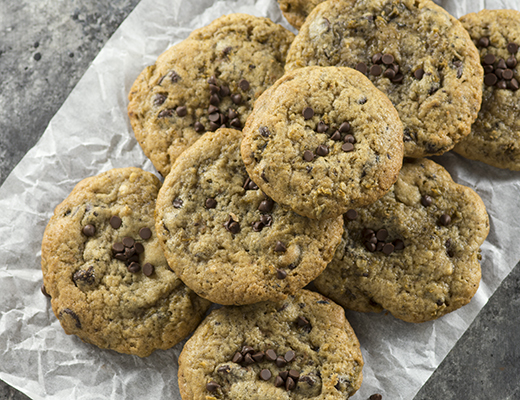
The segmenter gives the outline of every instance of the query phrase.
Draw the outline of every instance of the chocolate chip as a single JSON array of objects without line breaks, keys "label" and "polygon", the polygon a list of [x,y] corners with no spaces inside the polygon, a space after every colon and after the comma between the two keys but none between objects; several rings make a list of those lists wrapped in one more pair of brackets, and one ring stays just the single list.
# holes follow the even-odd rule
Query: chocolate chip
[{"label": "chocolate chip", "polygon": [[269,215],[262,215],[260,218],[261,223],[265,226],[271,226],[272,222],[272,217]]},{"label": "chocolate chip", "polygon": [[489,38],[487,37],[481,37],[478,41],[477,45],[480,47],[487,48],[489,46],[490,42]]},{"label": "chocolate chip", "polygon": [[[210,130],[213,132],[220,128],[220,124],[216,122],[210,121],[209,127],[210,125]],[[219,117],[220,119],[220,114]]]},{"label": "chocolate chip", "polygon": [[217,85],[217,81],[215,75],[213,75],[209,78],[208,79],[208,83],[210,84]]},{"label": "chocolate chip", "polygon": [[145,263],[142,267],[143,273],[145,276],[151,276],[154,272],[155,269],[153,265],[149,263]]},{"label": "chocolate chip", "polygon": [[258,221],[252,223],[252,227],[253,231],[258,232],[259,232],[264,228],[264,224],[262,222]]},{"label": "chocolate chip", "polygon": [[265,355],[266,359],[270,361],[275,361],[277,358],[277,356],[274,350],[270,349],[268,349],[267,351],[266,349]]},{"label": "chocolate chip", "polygon": [[327,131],[328,130],[328,126],[322,121],[320,121],[319,123],[318,121],[317,127],[316,129],[318,133],[323,133]]},{"label": "chocolate chip", "polygon": [[131,262],[129,266],[127,267],[128,271],[132,273],[136,273],[140,271],[141,267],[139,263],[135,262]]},{"label": "chocolate chip", "polygon": [[444,226],[448,226],[451,222],[451,218],[450,216],[446,214],[442,214],[439,219],[439,223]]},{"label": "chocolate chip", "polygon": [[506,63],[504,59],[500,58],[497,64],[496,68],[499,69],[505,70],[507,67]]},{"label": "chocolate chip", "polygon": [[281,269],[277,269],[276,275],[278,279],[285,279],[287,276],[287,272]]},{"label": "chocolate chip", "polygon": [[430,206],[431,205],[433,200],[432,199],[429,195],[423,195],[421,198],[421,204],[426,207]]},{"label": "chocolate chip", "polygon": [[508,86],[511,90],[515,91],[519,89],[519,85],[518,81],[514,78],[512,80],[508,82]]},{"label": "chocolate chip", "polygon": [[513,42],[511,42],[507,45],[507,49],[509,53],[513,54],[517,53],[519,46],[519,45]]},{"label": "chocolate chip", "polygon": [[207,209],[212,209],[216,208],[217,203],[215,199],[213,198],[209,198],[205,200],[205,205]]},{"label": "chocolate chip", "polygon": [[383,229],[379,229],[376,233],[376,238],[380,241],[385,241],[388,236],[388,232],[386,229],[382,228]]},{"label": "chocolate chip", "polygon": [[121,261],[125,261],[126,263],[127,259],[127,258],[124,253],[118,253],[114,255],[114,258]]},{"label": "chocolate chip", "polygon": [[484,64],[488,65],[495,64],[493,63],[497,60],[496,59],[495,55],[491,54],[486,54],[486,56],[484,56],[483,61]]},{"label": "chocolate chip", "polygon": [[41,53],[37,52],[38,53],[35,53],[33,57],[34,59],[34,60],[38,61],[40,60],[42,56],[41,57]]},{"label": "chocolate chip", "polygon": [[357,211],[353,209],[349,209],[346,213],[345,215],[347,219],[352,221],[353,220],[357,219],[358,215]]},{"label": "chocolate chip", "polygon": [[230,93],[230,88],[227,86],[221,86],[219,92],[221,97],[225,97],[229,96],[231,92]]},{"label": "chocolate chip", "polygon": [[281,356],[278,356],[275,362],[275,363],[279,368],[283,368],[285,367],[287,363],[285,359]]},{"label": "chocolate chip", "polygon": [[285,387],[287,391],[293,390],[294,389],[296,385],[294,381],[291,377],[288,377],[285,383]]},{"label": "chocolate chip", "polygon": [[376,245],[376,251],[380,252],[381,251],[382,251],[385,244],[384,242],[377,242]]},{"label": "chocolate chip", "polygon": [[303,155],[304,160],[308,162],[312,161],[314,158],[314,153],[312,151],[306,150]]},{"label": "chocolate chip", "polygon": [[213,381],[211,381],[206,384],[206,388],[209,392],[213,392],[220,388],[221,386],[217,383]]},{"label": "chocolate chip", "polygon": [[88,269],[84,270],[81,269],[77,271],[73,274],[73,280],[76,285],[79,282],[84,283],[88,285],[93,285],[95,282],[94,268],[91,265]]},{"label": "chocolate chip", "polygon": [[134,244],[135,252],[138,254],[142,254],[144,251],[144,246],[140,243],[136,243]]},{"label": "chocolate chip", "polygon": [[254,363],[255,361],[250,353],[248,353],[244,355],[244,364],[246,365],[250,365]]},{"label": "chocolate chip", "polygon": [[377,53],[372,56],[372,62],[375,64],[381,64],[382,62],[382,55],[381,53]]},{"label": "chocolate chip", "polygon": [[233,221],[232,223],[231,221],[227,228],[229,232],[233,233],[234,234],[238,234],[240,231],[240,226],[238,222]]},{"label": "chocolate chip", "polygon": [[397,239],[392,242],[392,243],[394,246],[394,250],[400,250],[404,249],[405,246],[403,241],[401,239]]},{"label": "chocolate chip", "polygon": [[494,73],[497,77],[498,79],[502,79],[503,77],[503,75],[504,69],[499,69],[501,68],[497,69],[496,69]]},{"label": "chocolate chip", "polygon": [[227,374],[231,372],[231,367],[228,365],[224,365],[219,367],[218,366],[217,372]]},{"label": "chocolate chip", "polygon": [[266,381],[270,379],[272,376],[270,370],[266,369],[262,369],[259,375],[261,379]]},{"label": "chocolate chip", "polygon": [[241,79],[243,80],[240,80],[238,86],[239,84],[240,89],[244,90],[242,91],[247,91],[250,87],[250,86],[249,82],[245,79]]},{"label": "chocolate chip", "polygon": [[288,363],[293,361],[294,360],[296,356],[294,351],[290,350],[289,351],[288,350],[284,356],[284,358]]},{"label": "chocolate chip", "polygon": [[390,68],[387,68],[384,73],[383,75],[388,78],[391,79],[393,79],[394,78],[396,74],[394,70]]},{"label": "chocolate chip", "polygon": [[76,328],[81,329],[82,327],[81,322],[78,316],[75,312],[68,308],[65,308],[59,312],[59,319],[63,319],[62,318],[64,314],[70,316],[75,322],[75,324]]},{"label": "chocolate chip", "polygon": [[179,117],[183,117],[187,115],[187,107],[185,106],[180,106],[176,108],[176,112]]},{"label": "chocolate chip", "polygon": [[274,205],[274,201],[272,199],[268,198],[264,200],[263,200],[258,207],[258,210],[265,213],[268,213],[272,211]]},{"label": "chocolate chip", "polygon": [[135,244],[135,240],[133,238],[129,237],[124,237],[122,241],[123,245],[128,248],[132,247]]},{"label": "chocolate chip", "polygon": [[496,75],[492,73],[488,74],[487,73],[484,77],[484,83],[488,86],[493,86],[497,83],[498,79]]},{"label": "chocolate chip", "polygon": [[297,323],[299,327],[304,327],[310,325],[310,322],[304,317],[303,316],[299,316],[297,319]]},{"label": "chocolate chip", "polygon": [[241,353],[240,352],[236,352],[232,359],[232,362],[237,363],[241,363],[243,359],[243,357]]},{"label": "chocolate chip", "polygon": [[163,104],[166,100],[167,97],[165,95],[161,94],[157,94],[155,97],[154,101],[154,105],[159,106]]},{"label": "chocolate chip", "polygon": [[42,294],[47,297],[50,298],[52,297],[48,294],[48,293],[44,285],[45,284],[42,284],[40,289],[41,289]]},{"label": "chocolate chip", "polygon": [[240,94],[233,94],[231,97],[232,100],[234,104],[238,105],[242,103],[242,95]]},{"label": "chocolate chip", "polygon": [[341,135],[339,131],[335,131],[333,135],[331,136],[331,140],[338,141],[342,140],[341,139]]},{"label": "chocolate chip", "polygon": [[169,117],[172,115],[172,110],[168,109],[164,109],[158,113],[158,118],[162,118]]},{"label": "chocolate chip", "polygon": [[400,73],[398,73],[390,80],[394,83],[401,83],[403,81],[404,77],[404,75]]},{"label": "chocolate chip", "polygon": [[215,112],[216,113],[210,113],[208,117],[211,122],[216,122],[220,120],[220,114]]},{"label": "chocolate chip", "polygon": [[506,80],[510,80],[512,79],[514,75],[512,70],[510,69],[505,69],[502,75],[502,78]]},{"label": "chocolate chip", "polygon": [[367,65],[365,63],[361,62],[355,66],[355,69],[362,73],[362,74],[366,74],[367,70]]},{"label": "chocolate chip", "polygon": [[88,224],[83,227],[82,232],[85,236],[90,237],[94,236],[96,232],[96,229],[94,225]]},{"label": "chocolate chip", "polygon": [[252,355],[252,357],[255,361],[255,362],[259,363],[259,362],[263,361],[265,353],[261,351]]},{"label": "chocolate chip", "polygon": [[497,82],[496,87],[500,89],[507,89],[508,85],[507,86],[507,81],[503,80],[501,80]]},{"label": "chocolate chip", "polygon": [[382,395],[380,394],[372,394],[369,398],[369,400],[382,400]]},{"label": "chocolate chip", "polygon": [[484,72],[485,74],[492,73],[494,70],[494,66],[492,65],[486,65],[482,68],[484,68]]},{"label": "chocolate chip", "polygon": [[109,221],[110,224],[113,229],[119,229],[122,224],[122,220],[120,217],[116,216],[112,216]]},{"label": "chocolate chip", "polygon": [[279,376],[276,376],[275,381],[274,383],[275,387],[281,387],[285,385],[284,379]]},{"label": "chocolate chip", "polygon": [[347,152],[349,152],[353,150],[354,149],[354,145],[348,141],[341,146],[342,151]]},{"label": "chocolate chip", "polygon": [[329,148],[325,145],[319,145],[316,150],[316,154],[320,156],[324,156],[328,155],[329,151]]},{"label": "chocolate chip", "polygon": [[257,190],[258,188],[258,187],[254,181],[253,181],[248,177],[247,177],[243,185],[243,188],[246,190]]},{"label": "chocolate chip", "polygon": [[172,203],[173,207],[178,209],[182,207],[183,205],[183,200],[179,198],[175,198],[177,199],[174,199]]},{"label": "chocolate chip", "polygon": [[233,118],[235,119],[231,120],[230,125],[236,128],[241,128],[242,125],[240,120],[237,118]]},{"label": "chocolate chip", "polygon": [[381,252],[382,251],[385,255],[387,255],[391,254],[394,250],[395,248],[393,244],[391,243],[386,243],[382,248]]},{"label": "chocolate chip", "polygon": [[210,104],[214,106],[218,106],[220,102],[220,100],[219,96],[215,93],[210,96]]},{"label": "chocolate chip", "polygon": [[289,372],[288,376],[294,380],[295,382],[298,381],[299,377],[300,377],[300,373],[297,371],[293,369],[292,368]]},{"label": "chocolate chip", "polygon": [[288,378],[289,374],[289,371],[281,371],[280,370],[279,375],[284,381]]},{"label": "chocolate chip", "polygon": [[370,252],[375,252],[377,247],[376,244],[368,242],[365,242],[365,248]]},{"label": "chocolate chip", "polygon": [[269,181],[266,176],[265,173],[265,172],[264,170],[261,174],[261,178],[267,183],[269,183]]},{"label": "chocolate chip", "polygon": [[204,131],[205,130],[204,126],[201,122],[197,121],[194,125],[194,128],[197,133],[200,133]]},{"label": "chocolate chip", "polygon": [[280,252],[285,253],[287,249],[284,243],[280,241],[277,241],[277,242],[274,249],[276,253],[277,252]]},{"label": "chocolate chip", "polygon": [[342,133],[346,133],[350,130],[350,126],[349,122],[345,121],[340,126],[338,130]]},{"label": "chocolate chip", "polygon": [[421,80],[423,77],[425,72],[421,67],[414,72],[414,76],[417,80]]},{"label": "chocolate chip", "polygon": [[507,59],[506,64],[508,68],[512,68],[516,67],[517,63],[517,61],[515,57],[513,56],[511,56]]},{"label": "chocolate chip", "polygon": [[311,119],[314,115],[314,110],[310,107],[306,107],[302,112],[302,114],[305,120],[307,120]]},{"label": "chocolate chip", "polygon": [[389,65],[393,63],[395,59],[394,58],[391,54],[384,54],[381,59],[382,61],[385,65]]},{"label": "chocolate chip", "polygon": [[259,128],[259,131],[262,136],[266,138],[270,136],[270,132],[268,128],[263,126]]},{"label": "chocolate chip", "polygon": [[212,94],[216,94],[219,93],[220,89],[219,86],[218,86],[214,84],[209,84],[210,93]]},{"label": "chocolate chip", "polygon": [[378,76],[382,74],[382,69],[380,65],[373,65],[370,69],[370,74],[374,76]]},{"label": "chocolate chip", "polygon": [[345,136],[344,141],[346,143],[350,143],[354,144],[356,141],[354,136],[350,134],[349,134]]},{"label": "chocolate chip", "polygon": [[148,240],[152,236],[152,232],[149,227],[144,227],[139,230],[139,236],[144,240]]},{"label": "chocolate chip", "polygon": [[208,114],[219,114],[220,111],[219,108],[213,105],[209,105],[208,110]]}]

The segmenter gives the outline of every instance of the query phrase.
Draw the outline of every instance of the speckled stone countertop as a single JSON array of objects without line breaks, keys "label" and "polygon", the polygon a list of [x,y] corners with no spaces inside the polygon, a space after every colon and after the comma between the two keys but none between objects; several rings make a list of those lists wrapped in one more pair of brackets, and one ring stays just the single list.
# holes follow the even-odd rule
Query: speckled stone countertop
[{"label": "speckled stone countertop", "polygon": [[[108,39],[137,4],[139,0],[0,0],[0,185],[29,149],[36,144],[47,125]],[[463,336],[416,396],[414,400],[449,399],[475,399],[512,400],[520,398],[520,263],[502,284]],[[29,398],[0,380],[0,400],[20,400]]]}]

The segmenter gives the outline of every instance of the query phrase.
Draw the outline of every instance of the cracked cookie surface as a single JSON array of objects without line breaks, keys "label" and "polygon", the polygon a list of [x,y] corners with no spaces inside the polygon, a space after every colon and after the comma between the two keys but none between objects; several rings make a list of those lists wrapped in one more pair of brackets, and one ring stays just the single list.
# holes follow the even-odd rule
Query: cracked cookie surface
[{"label": "cracked cookie surface", "polygon": [[310,218],[319,219],[337,217],[352,208],[371,203],[384,194],[397,179],[403,156],[402,125],[396,110],[388,99],[365,77],[359,72],[349,68],[333,67],[308,67],[289,72],[264,93],[256,103],[243,131],[244,135],[241,148],[241,153],[249,175],[265,193],[284,206]]},{"label": "cracked cookie surface", "polygon": [[311,13],[297,35],[288,53],[286,67],[287,71],[307,66],[345,66],[362,70],[382,92],[388,96],[398,111],[404,127],[404,154],[408,157],[420,157],[444,153],[454,147],[456,143],[469,134],[471,125],[477,116],[482,96],[482,81],[483,73],[477,50],[460,22],[429,0],[339,0],[320,3]]},{"label": "cracked cookie surface", "polygon": [[320,221],[312,220],[285,209],[271,200],[249,179],[239,151],[242,135],[240,131],[223,128],[206,134],[178,158],[159,192],[156,211],[156,229],[169,264],[186,284],[201,296],[219,304],[248,304],[266,300],[279,300],[305,286],[320,273],[331,259],[342,234],[343,222],[341,217]]},{"label": "cracked cookie surface", "polygon": [[330,300],[316,293],[302,290],[284,300],[277,302],[264,302],[248,306],[226,307],[213,311],[205,320],[186,344],[179,358],[179,387],[183,399],[260,399],[264,400],[303,399],[343,399],[351,397],[361,385],[363,361],[358,341],[344,314],[344,310]]},{"label": "cracked cookie surface", "polygon": [[67,334],[75,334],[83,340],[96,346],[143,357],[148,355],[156,349],[167,349],[184,339],[201,321],[210,304],[185,286],[177,276],[168,266],[155,232],[153,214],[160,181],[152,174],[137,168],[112,169],[113,170],[82,180],[56,209],[46,228],[42,244],[42,268],[45,288],[50,296],[53,310]]},{"label": "cracked cookie surface", "polygon": [[419,159],[404,165],[397,182],[387,194],[370,206],[357,209],[357,215],[345,216],[345,233],[333,260],[326,269],[314,282],[318,290],[345,307],[361,312],[379,312],[386,309],[396,317],[409,322],[422,322],[438,318],[470,302],[479,285],[481,274],[479,261],[480,247],[489,232],[489,222],[485,207],[481,199],[472,189],[455,183],[444,168],[427,159]]},{"label": "cracked cookie surface", "polygon": [[[474,13],[461,17],[460,20],[477,46],[484,64],[484,58],[491,53],[496,61],[484,66],[485,69],[495,65],[495,72],[511,70],[513,79],[508,81],[495,80],[494,84],[483,83],[483,92],[482,105],[476,121],[472,126],[471,133],[454,148],[456,152],[468,158],[480,161],[499,168],[506,168],[512,170],[520,170],[520,93],[518,86],[520,68],[517,60],[520,41],[520,12],[513,10],[483,10],[478,13]],[[485,74],[487,79],[491,78],[493,83],[493,71],[489,71],[489,75]],[[502,82],[509,86],[500,87]],[[510,44],[517,44],[511,49]]]},{"label": "cracked cookie surface", "polygon": [[232,14],[217,19],[209,25],[192,32],[187,39],[175,45],[160,55],[155,64],[146,68],[135,81],[129,94],[128,114],[136,137],[144,152],[163,176],[167,175],[172,164],[179,155],[207,131],[213,131],[222,126],[241,130],[252,108],[253,103],[264,90],[275,82],[283,73],[287,50],[294,37],[291,32],[267,19],[243,14]]}]

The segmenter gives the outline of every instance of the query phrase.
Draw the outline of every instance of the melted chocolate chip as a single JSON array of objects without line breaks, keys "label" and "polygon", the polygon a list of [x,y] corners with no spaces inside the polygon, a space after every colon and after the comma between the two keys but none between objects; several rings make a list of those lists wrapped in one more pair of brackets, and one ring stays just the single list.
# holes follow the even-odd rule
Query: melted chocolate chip
[{"label": "melted chocolate chip", "polygon": [[94,270],[93,266],[90,266],[89,268],[85,270],[81,270],[81,269],[77,271],[73,274],[73,280],[76,285],[80,284],[93,285],[95,282],[95,277]]}]

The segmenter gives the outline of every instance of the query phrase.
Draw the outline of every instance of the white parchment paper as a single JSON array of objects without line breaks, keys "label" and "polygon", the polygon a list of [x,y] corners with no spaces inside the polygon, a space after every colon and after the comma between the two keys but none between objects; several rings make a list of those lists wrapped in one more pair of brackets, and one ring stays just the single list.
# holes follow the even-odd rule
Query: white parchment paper
[{"label": "white parchment paper", "polygon": [[[181,345],[167,351],[158,351],[144,359],[99,349],[64,333],[52,312],[48,301],[41,293],[40,246],[44,228],[54,209],[81,179],[116,167],[137,166],[155,172],[137,144],[126,115],[127,95],[133,82],[143,68],[151,64],[166,48],[183,39],[193,30],[224,14],[239,12],[268,17],[287,26],[274,0],[142,0],[105,46],[49,125],[41,139],[14,170],[0,189],[0,372],[1,378],[34,399],[180,399],[177,386],[177,359]],[[482,197],[488,209],[492,230],[482,249],[483,280],[477,294],[469,305],[436,321],[417,325],[403,322],[383,313],[375,314],[346,313],[360,340],[365,361],[363,386],[353,399],[364,400],[374,393],[381,393],[384,399],[412,399],[469,325],[492,294],[518,261],[515,241],[520,235],[520,215],[517,201],[520,190],[520,174],[487,166],[450,153],[436,159],[449,170],[457,182],[474,188]],[[455,17],[485,8],[520,8],[518,1],[466,0],[437,0]]]}]

